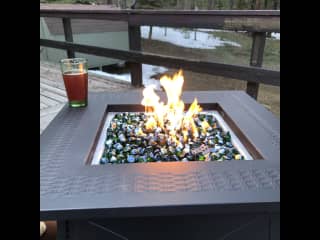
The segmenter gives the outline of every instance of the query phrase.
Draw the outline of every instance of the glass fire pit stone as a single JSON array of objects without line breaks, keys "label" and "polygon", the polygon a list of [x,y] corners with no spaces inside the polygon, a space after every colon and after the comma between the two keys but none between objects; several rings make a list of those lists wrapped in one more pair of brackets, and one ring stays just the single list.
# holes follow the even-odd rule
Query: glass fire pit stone
[{"label": "glass fire pit stone", "polygon": [[[125,113],[115,113],[111,121],[106,121],[107,128],[104,134],[103,150],[100,154],[99,160],[99,164],[115,164],[147,162],[161,162],[180,161],[184,162],[191,161],[213,161],[236,160],[244,160],[245,158],[233,144],[234,140],[229,132],[222,128],[213,114],[204,112],[196,115],[194,119],[200,136],[194,140],[189,132],[187,141],[183,141],[182,135],[179,143],[170,140],[169,135],[160,128],[156,128],[152,131],[148,131],[144,128],[147,117],[145,113],[123,112]],[[211,126],[204,131],[201,124],[205,119]]]}]

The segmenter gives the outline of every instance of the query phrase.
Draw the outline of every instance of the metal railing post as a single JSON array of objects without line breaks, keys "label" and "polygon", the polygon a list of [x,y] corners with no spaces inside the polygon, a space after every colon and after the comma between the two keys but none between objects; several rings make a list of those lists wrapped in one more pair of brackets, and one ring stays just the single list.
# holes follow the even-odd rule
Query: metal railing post
[{"label": "metal railing post", "polygon": [[[262,67],[263,57],[265,45],[266,37],[266,33],[264,32],[253,32],[252,35],[252,40],[253,38],[252,44],[250,62],[250,66],[261,67]],[[249,95],[255,99],[258,97],[259,83],[247,81],[247,87],[246,91]]]},{"label": "metal railing post", "polygon": [[[130,26],[129,24],[129,33],[128,31],[129,37],[129,49],[132,50],[141,51],[141,37],[140,26]],[[131,75],[131,84],[136,87],[141,87],[142,85],[142,65],[141,63],[129,62],[130,69]]]},{"label": "metal railing post", "polygon": [[[73,42],[73,37],[71,25],[71,21],[70,18],[62,18],[63,24],[64,33],[65,39],[67,42]],[[67,54],[68,58],[74,58],[75,56],[75,54],[73,50],[67,50]]]}]

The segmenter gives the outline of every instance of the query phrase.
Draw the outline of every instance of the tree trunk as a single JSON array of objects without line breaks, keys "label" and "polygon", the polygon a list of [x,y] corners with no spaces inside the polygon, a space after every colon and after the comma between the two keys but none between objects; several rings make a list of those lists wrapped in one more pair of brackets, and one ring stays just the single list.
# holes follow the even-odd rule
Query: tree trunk
[{"label": "tree trunk", "polygon": [[255,9],[257,10],[261,9],[261,0],[255,0]]},{"label": "tree trunk", "polygon": [[191,0],[191,4],[190,9],[194,10],[195,8],[195,0]]},{"label": "tree trunk", "polygon": [[126,9],[127,7],[127,3],[126,2],[128,1],[124,0],[121,0],[121,4],[120,4],[122,9]]},{"label": "tree trunk", "polygon": [[254,10],[256,9],[256,0],[251,0],[251,9]]},{"label": "tree trunk", "polygon": [[268,9],[268,0],[264,0],[264,9]]},{"label": "tree trunk", "polygon": [[112,4],[112,0],[97,0],[97,2],[96,0],[97,4],[102,5],[111,5]]},{"label": "tree trunk", "polygon": [[273,0],[273,9],[276,10],[278,9],[278,0]]},{"label": "tree trunk", "polygon": [[151,40],[152,38],[152,26],[149,27],[149,32],[148,39]]},{"label": "tree trunk", "polygon": [[234,0],[229,0],[229,9],[233,9],[234,4]]},{"label": "tree trunk", "polygon": [[179,9],[184,9],[185,7],[185,0],[177,0],[176,8]]},{"label": "tree trunk", "polygon": [[214,7],[214,0],[208,0],[208,7],[207,5],[208,10],[215,8]]},{"label": "tree trunk", "polygon": [[191,10],[189,9],[193,9],[193,2],[195,1],[191,0],[184,0],[184,9]]},{"label": "tree trunk", "polygon": [[245,4],[246,6],[245,0],[238,0],[237,5],[237,9],[242,9],[246,8]]}]

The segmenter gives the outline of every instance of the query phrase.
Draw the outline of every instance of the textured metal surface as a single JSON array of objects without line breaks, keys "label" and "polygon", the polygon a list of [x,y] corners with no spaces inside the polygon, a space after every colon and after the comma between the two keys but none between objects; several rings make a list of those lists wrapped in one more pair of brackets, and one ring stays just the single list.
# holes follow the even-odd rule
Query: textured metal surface
[{"label": "textured metal surface", "polygon": [[[280,187],[279,120],[249,97],[245,93],[236,91],[206,92],[185,92],[183,98],[186,103],[192,102],[194,95],[198,98],[200,104],[205,103],[218,102],[255,146],[266,160],[247,161],[166,163],[144,163],[106,166],[91,166],[85,164],[89,155],[104,115],[107,104],[131,104],[140,102],[142,95],[139,91],[122,94],[89,94],[89,107],[82,109],[71,109],[65,106],[41,136],[40,155],[40,212],[42,218],[63,218],[70,213],[83,211],[86,217],[96,213],[95,209],[104,209],[105,216],[114,209],[118,209],[118,214],[129,214],[128,209],[174,206],[194,206],[232,204],[239,204],[248,203],[253,204],[280,203]],[[257,210],[261,211],[266,210],[262,208]]]},{"label": "textured metal surface", "polygon": [[275,189],[279,189],[280,185],[280,172],[276,169],[271,168],[264,170],[255,169],[232,171],[232,170],[220,172],[218,171],[205,171],[207,170],[185,172],[181,174],[170,172],[162,172],[150,174],[136,174],[121,176],[114,174],[86,177],[80,176],[43,178],[47,181],[43,185],[49,181],[53,181],[49,188],[45,188],[41,187],[40,193],[43,198],[47,195],[56,198],[65,197],[78,195],[84,192],[92,194],[103,194],[107,192],[174,192],[181,191],[186,192],[209,191],[227,191],[250,190]]},{"label": "textured metal surface", "polygon": [[[221,173],[217,171],[188,172],[184,174],[177,174],[170,172],[165,172],[157,174],[143,175],[134,176],[134,190],[138,192],[151,191],[167,192],[186,191],[229,191],[261,189],[277,189],[280,185],[280,172],[273,169],[268,169],[265,171],[261,171],[254,169],[253,170],[233,171],[225,171]],[[273,173],[270,176],[269,172]]]}]

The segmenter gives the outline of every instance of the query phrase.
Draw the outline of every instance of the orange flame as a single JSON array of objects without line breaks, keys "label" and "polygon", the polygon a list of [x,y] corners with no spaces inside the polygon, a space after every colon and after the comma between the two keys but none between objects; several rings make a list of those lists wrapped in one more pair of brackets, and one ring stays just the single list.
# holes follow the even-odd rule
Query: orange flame
[{"label": "orange flame", "polygon": [[203,120],[201,124],[202,130],[203,131],[201,132],[206,133],[208,128],[210,127],[209,123],[205,120],[204,121]]},{"label": "orange flame", "polygon": [[[177,131],[181,132],[183,135],[183,141],[186,143],[189,129],[191,132],[193,137],[196,138],[199,136],[196,125],[194,122],[193,117],[197,114],[203,110],[199,105],[196,98],[192,104],[185,115],[184,111],[185,105],[181,99],[182,89],[184,81],[182,70],[181,70],[172,77],[164,76],[160,78],[160,83],[165,90],[167,97],[167,104],[162,103],[164,102],[159,102],[160,98],[154,91],[154,86],[149,86],[144,89],[143,94],[143,98],[141,104],[145,106],[146,112],[148,116],[148,120],[145,126],[147,130],[151,130],[156,127],[160,127],[166,132],[168,132],[172,140],[178,144],[179,144],[179,140],[177,137]],[[207,126],[202,127],[207,129]]]},{"label": "orange flame", "polygon": [[153,118],[155,117],[150,116],[152,117],[149,117],[147,122],[146,123],[146,129],[148,130],[152,130],[157,127],[157,123],[155,119]]},{"label": "orange flame", "polygon": [[151,85],[147,87],[143,90],[143,97],[141,104],[147,107],[151,107],[152,108],[156,106],[159,102],[159,96],[154,92],[155,86],[153,85]]}]

